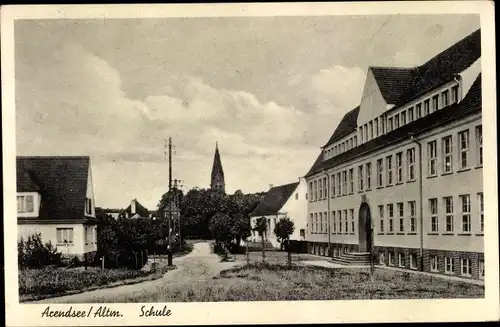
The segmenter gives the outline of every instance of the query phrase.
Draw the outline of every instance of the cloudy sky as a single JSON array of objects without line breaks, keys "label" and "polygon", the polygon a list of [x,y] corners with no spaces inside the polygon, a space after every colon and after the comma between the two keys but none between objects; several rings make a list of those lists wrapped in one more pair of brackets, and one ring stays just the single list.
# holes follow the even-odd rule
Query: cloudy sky
[{"label": "cloudy sky", "polygon": [[248,192],[265,191],[269,186],[292,182],[305,174],[344,114],[359,103],[368,66],[411,66],[420,65],[455,42],[479,28],[478,16],[431,15],[427,16],[339,16],[305,17],[200,18],[47,20],[17,21],[15,25],[16,95],[16,135],[18,155],[91,155],[96,206],[125,208],[133,197],[152,210],[168,186],[168,167],[164,157],[164,139],[171,136],[175,146],[174,177],[183,181],[185,191],[193,187],[208,188],[215,144],[218,140],[226,181],[226,190],[231,193],[238,189]]}]

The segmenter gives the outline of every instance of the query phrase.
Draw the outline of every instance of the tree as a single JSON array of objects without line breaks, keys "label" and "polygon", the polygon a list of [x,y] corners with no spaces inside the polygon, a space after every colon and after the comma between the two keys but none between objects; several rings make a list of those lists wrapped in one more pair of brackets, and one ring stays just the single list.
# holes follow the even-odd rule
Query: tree
[{"label": "tree", "polygon": [[274,233],[277,237],[279,242],[281,243],[281,245],[282,249],[285,241],[287,242],[288,258],[288,264],[290,267],[291,263],[291,252],[289,240],[291,234],[292,235],[295,229],[294,222],[287,216],[285,216],[278,221],[274,229]]},{"label": "tree", "polygon": [[266,234],[267,230],[267,220],[265,217],[261,217],[256,220],[256,224],[254,230],[258,232],[259,236],[261,237],[262,251],[262,259],[264,263],[265,261],[265,242],[264,238]]}]

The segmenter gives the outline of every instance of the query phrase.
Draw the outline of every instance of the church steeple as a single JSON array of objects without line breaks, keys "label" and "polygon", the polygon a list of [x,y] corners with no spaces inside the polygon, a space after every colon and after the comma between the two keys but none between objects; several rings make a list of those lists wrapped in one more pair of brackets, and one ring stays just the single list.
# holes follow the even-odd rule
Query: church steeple
[{"label": "church steeple", "polygon": [[218,148],[218,144],[216,141],[216,146],[213,164],[211,176],[211,189],[215,189],[224,191],[225,193],[225,187],[224,174]]}]

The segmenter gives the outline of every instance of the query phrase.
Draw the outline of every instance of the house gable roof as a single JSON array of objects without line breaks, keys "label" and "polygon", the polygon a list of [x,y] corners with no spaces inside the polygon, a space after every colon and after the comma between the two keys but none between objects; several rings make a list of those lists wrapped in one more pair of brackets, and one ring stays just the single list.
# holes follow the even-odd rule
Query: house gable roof
[{"label": "house gable roof", "polygon": [[[149,217],[149,210],[142,205],[137,199],[134,199],[136,206],[135,214],[137,214],[141,217]],[[123,211],[125,212],[129,215],[127,216],[131,216],[131,204]]]},{"label": "house gable roof", "polygon": [[360,105],[346,113],[342,119],[332,135],[328,141],[323,147],[326,147],[338,140],[344,137],[357,130],[357,120],[360,108]]},{"label": "house gable roof", "polygon": [[86,156],[58,157],[60,156],[33,156],[27,157],[19,156],[16,160],[17,192],[39,191],[42,195],[40,213],[39,218],[52,220],[63,219],[80,219],[84,218],[85,203],[90,163],[90,157]]},{"label": "house gable roof", "polygon": [[279,211],[285,204],[297,188],[300,182],[298,182],[288,184],[274,187],[272,187],[262,199],[254,210],[250,215],[250,217],[270,215],[276,215]]},{"label": "house gable roof", "polygon": [[347,162],[355,158],[377,150],[391,144],[399,142],[410,137],[409,135],[416,135],[458,119],[463,118],[476,113],[481,113],[482,108],[481,79],[481,74],[479,74],[466,96],[461,102],[451,105],[414,121],[390,132],[329,159],[324,161],[322,160],[323,156],[320,154],[305,177],[311,176],[324,170]]},{"label": "house gable roof", "polygon": [[370,67],[379,89],[383,97],[387,104],[396,104],[401,95],[412,85],[418,70],[417,68],[405,68],[383,67]]}]

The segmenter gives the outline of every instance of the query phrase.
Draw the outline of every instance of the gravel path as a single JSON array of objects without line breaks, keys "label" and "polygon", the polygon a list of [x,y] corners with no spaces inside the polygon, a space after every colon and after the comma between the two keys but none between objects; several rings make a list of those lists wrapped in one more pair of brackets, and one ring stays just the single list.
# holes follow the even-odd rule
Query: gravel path
[{"label": "gravel path", "polygon": [[228,269],[238,264],[234,262],[220,262],[220,258],[211,252],[210,244],[207,241],[202,243],[195,243],[192,252],[185,256],[173,259],[173,264],[177,266],[177,269],[168,272],[161,278],[154,280],[131,285],[127,285],[111,288],[107,288],[66,296],[56,298],[52,298],[30,303],[103,303],[116,302],[117,297],[126,297],[138,295],[145,295],[157,292],[160,287],[164,289],[170,284],[176,286],[183,283],[207,282],[220,273],[223,269]]}]

